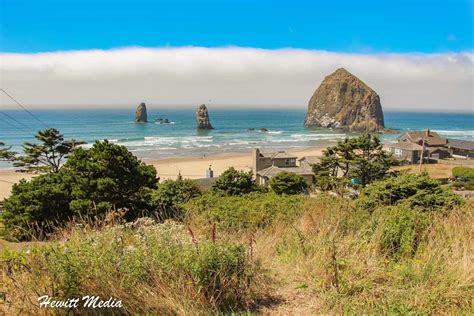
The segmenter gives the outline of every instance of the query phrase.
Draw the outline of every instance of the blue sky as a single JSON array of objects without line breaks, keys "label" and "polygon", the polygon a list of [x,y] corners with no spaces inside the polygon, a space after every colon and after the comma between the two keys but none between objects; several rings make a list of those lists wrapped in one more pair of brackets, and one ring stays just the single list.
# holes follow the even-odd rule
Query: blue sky
[{"label": "blue sky", "polygon": [[389,1],[220,1],[150,1],[136,0],[132,1],[110,0],[1,0],[1,13],[0,48],[2,52],[17,52],[22,53],[89,49],[94,48],[105,49],[130,46],[163,47],[197,46],[212,47],[235,46],[273,49],[286,47],[347,52],[369,53],[392,52],[396,53],[419,52],[424,53],[473,51],[473,0]]}]

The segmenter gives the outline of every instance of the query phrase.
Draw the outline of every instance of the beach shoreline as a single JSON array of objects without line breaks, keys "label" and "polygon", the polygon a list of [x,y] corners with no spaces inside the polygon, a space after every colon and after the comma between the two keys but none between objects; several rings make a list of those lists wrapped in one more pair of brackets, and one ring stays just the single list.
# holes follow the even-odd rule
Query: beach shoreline
[{"label": "beach shoreline", "polygon": [[[142,159],[146,164],[154,166],[161,181],[169,179],[176,179],[180,173],[183,178],[196,179],[205,178],[207,169],[211,167],[214,172],[214,177],[217,177],[227,169],[233,167],[239,170],[248,171],[252,171],[252,162],[251,149],[247,152],[226,153],[211,155],[200,155],[175,158],[153,159]],[[17,183],[24,178],[28,180],[35,176],[34,174],[22,173],[16,172],[14,168],[0,169],[0,201],[6,198],[10,195],[11,189],[14,183]],[[321,156],[323,151],[326,147],[318,146],[314,147],[303,147],[293,148],[285,151],[298,157],[309,156]],[[274,151],[269,148],[268,151]],[[263,151],[267,151],[264,147]]]}]

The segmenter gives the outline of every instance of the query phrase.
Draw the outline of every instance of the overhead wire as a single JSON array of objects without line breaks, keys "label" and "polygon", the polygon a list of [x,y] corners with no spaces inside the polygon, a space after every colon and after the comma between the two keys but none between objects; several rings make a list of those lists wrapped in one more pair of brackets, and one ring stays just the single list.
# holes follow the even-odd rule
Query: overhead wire
[{"label": "overhead wire", "polygon": [[23,128],[25,128],[30,131],[35,131],[32,128],[21,122],[17,120],[13,117],[7,113],[3,111],[0,111],[0,113],[7,117],[8,118],[16,123]]},{"label": "overhead wire", "polygon": [[6,91],[2,88],[0,88],[0,92],[1,91],[6,95],[13,101],[21,108],[36,120],[42,124],[46,127],[47,127],[47,124],[40,119],[30,111],[23,105],[12,96]]},{"label": "overhead wire", "polygon": [[[17,130],[22,131],[20,132],[24,132],[26,131],[21,128],[23,127],[19,127],[11,123],[11,122],[0,117],[0,121],[12,127]],[[29,131],[28,132],[29,134]]]}]

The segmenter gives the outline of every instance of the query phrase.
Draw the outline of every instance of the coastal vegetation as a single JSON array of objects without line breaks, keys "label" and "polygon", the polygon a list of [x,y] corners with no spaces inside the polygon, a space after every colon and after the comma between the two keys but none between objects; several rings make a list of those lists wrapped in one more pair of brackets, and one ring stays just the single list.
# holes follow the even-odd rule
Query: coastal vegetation
[{"label": "coastal vegetation", "polygon": [[64,162],[74,149],[78,146],[85,143],[81,141],[77,141],[73,139],[69,140],[65,140],[63,135],[56,129],[52,128],[48,128],[38,132],[35,136],[37,143],[32,143],[26,142],[23,146],[24,155],[16,157],[12,156],[9,159],[13,161],[13,165],[21,171],[26,172],[46,173],[49,172],[58,172]]},{"label": "coastal vegetation", "polygon": [[370,134],[365,134],[356,138],[347,138],[338,142],[336,146],[329,147],[323,151],[323,156],[320,162],[313,165],[313,170],[315,174],[315,187],[323,191],[334,191],[343,196],[349,187],[357,188],[362,187],[376,180],[384,178],[387,174],[390,168],[398,164],[397,160],[390,154],[383,150],[383,145],[378,137]]},{"label": "coastal vegetation", "polygon": [[281,172],[271,179],[269,183],[271,190],[278,194],[290,194],[288,195],[304,193],[308,189],[308,185],[304,178],[294,173],[290,172],[284,172]]},{"label": "coastal vegetation", "polygon": [[2,142],[0,142],[0,161],[12,161],[10,160],[14,158],[15,153],[10,150],[11,149],[10,147],[6,147],[4,143]]},{"label": "coastal vegetation", "polygon": [[[118,314],[152,314],[287,313],[311,314],[322,313],[375,314],[470,314],[474,312],[473,262],[471,256],[474,231],[474,205],[452,192],[450,188],[424,174],[389,171],[393,159],[382,151],[377,137],[364,136],[351,140],[345,140],[328,149],[320,164],[315,165],[317,194],[299,194],[312,189],[297,174],[283,173],[273,178],[268,188],[257,185],[252,174],[231,168],[222,174],[208,190],[202,190],[194,181],[180,178],[159,183],[155,169],[141,162],[124,147],[105,141],[97,142],[89,149],[79,147],[73,150],[57,172],[51,169],[31,180],[14,185],[11,196],[2,202],[3,237],[15,241],[42,240],[34,243],[9,243],[0,253],[0,313],[19,314],[26,310],[33,314],[52,313],[38,306],[37,298],[43,294],[58,299],[97,295],[105,299],[111,297],[122,300],[122,307],[112,310]],[[354,190],[356,195],[334,194],[340,191]],[[54,313],[67,314],[68,309],[56,309]],[[326,188],[317,177],[325,178]],[[334,168],[326,174],[323,167]]]}]

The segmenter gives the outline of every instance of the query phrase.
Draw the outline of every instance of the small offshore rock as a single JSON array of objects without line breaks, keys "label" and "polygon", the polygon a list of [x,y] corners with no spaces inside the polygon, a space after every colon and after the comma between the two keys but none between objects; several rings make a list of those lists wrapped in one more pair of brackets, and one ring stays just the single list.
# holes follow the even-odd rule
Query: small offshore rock
[{"label": "small offshore rock", "polygon": [[141,123],[146,123],[147,121],[147,111],[145,103],[140,103],[137,107],[135,114],[135,121]]},{"label": "small offshore rock", "polygon": [[201,104],[198,108],[196,112],[196,116],[197,126],[198,129],[213,129],[212,125],[211,125],[209,116],[207,108],[205,104]]}]

